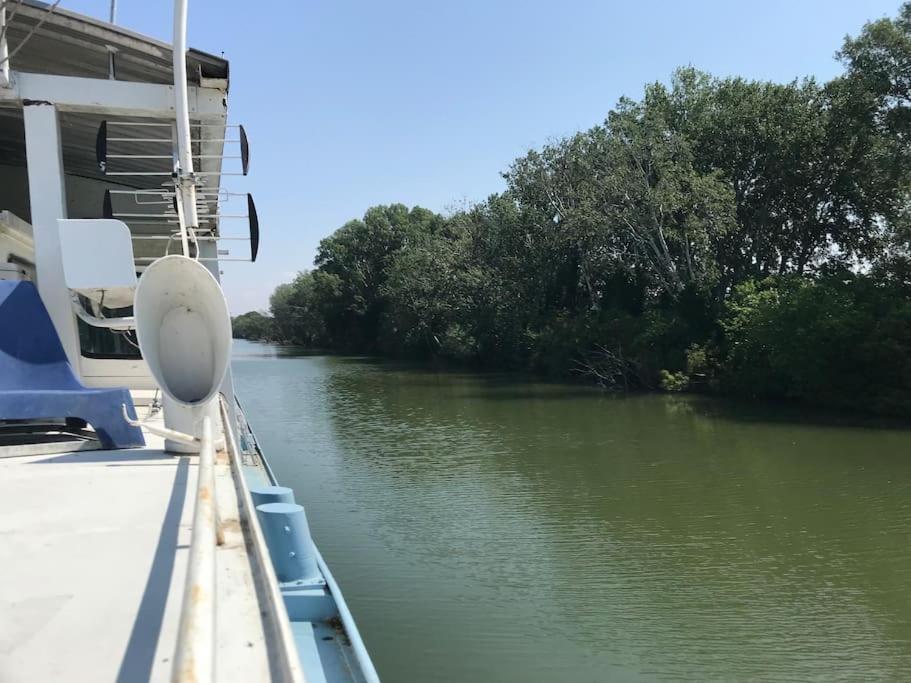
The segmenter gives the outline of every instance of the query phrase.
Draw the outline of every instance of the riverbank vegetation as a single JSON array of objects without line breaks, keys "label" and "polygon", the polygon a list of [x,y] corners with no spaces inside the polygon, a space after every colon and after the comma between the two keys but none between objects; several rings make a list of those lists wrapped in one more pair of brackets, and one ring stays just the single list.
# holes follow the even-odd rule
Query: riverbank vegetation
[{"label": "riverbank vegetation", "polygon": [[713,77],[690,67],[678,70],[668,84],[650,83],[640,100],[622,99],[603,124],[528,153],[505,170],[506,191],[447,216],[398,204],[374,207],[321,242],[313,269],[278,287],[270,299],[270,315],[247,313],[234,320],[235,336],[353,352],[451,361],[484,367],[590,377],[606,386],[628,389],[704,390],[801,401],[895,414],[911,414],[911,204],[911,2],[894,18],[869,23],[838,52],[844,74],[823,84],[809,77],[784,84]]}]

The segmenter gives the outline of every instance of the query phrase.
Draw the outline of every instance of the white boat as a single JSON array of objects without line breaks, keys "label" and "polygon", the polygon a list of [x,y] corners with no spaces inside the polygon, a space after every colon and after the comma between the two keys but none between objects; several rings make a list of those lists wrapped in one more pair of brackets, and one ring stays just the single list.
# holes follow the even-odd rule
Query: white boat
[{"label": "white boat", "polygon": [[33,0],[0,2],[0,568],[0,681],[290,681],[294,682],[379,681],[374,667],[337,583],[311,540],[304,508],[276,481],[235,396],[230,367],[230,321],[219,281],[221,260],[256,260],[260,230],[252,198],[242,189],[251,150],[243,127],[227,125],[228,62],[186,46],[186,0],[175,1],[173,46],[105,22]]}]

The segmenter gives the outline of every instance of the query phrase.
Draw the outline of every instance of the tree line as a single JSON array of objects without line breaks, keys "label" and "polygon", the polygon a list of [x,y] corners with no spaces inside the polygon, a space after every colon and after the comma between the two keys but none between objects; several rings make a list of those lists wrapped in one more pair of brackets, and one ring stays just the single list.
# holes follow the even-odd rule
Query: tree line
[{"label": "tree line", "polygon": [[714,77],[690,67],[677,70],[668,84],[651,83],[640,99],[622,98],[602,124],[527,153],[505,171],[506,191],[445,217],[426,209],[395,204],[374,207],[321,241],[313,268],[275,289],[268,314],[253,312],[234,318],[235,336],[340,351],[448,361],[491,368],[586,376],[613,388],[715,391],[911,415],[911,203],[911,2],[894,17],[868,23],[837,52],[844,72],[825,84],[808,77],[783,84]]}]

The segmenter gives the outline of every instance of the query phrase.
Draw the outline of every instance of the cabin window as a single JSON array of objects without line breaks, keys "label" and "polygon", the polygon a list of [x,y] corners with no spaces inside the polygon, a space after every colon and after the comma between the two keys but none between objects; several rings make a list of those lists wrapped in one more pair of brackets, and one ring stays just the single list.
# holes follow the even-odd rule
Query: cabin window
[{"label": "cabin window", "polygon": [[[124,332],[95,327],[87,324],[82,319],[77,319],[80,345],[82,355],[88,358],[128,360],[135,360],[141,358],[136,336],[134,331]],[[133,307],[120,308],[102,308],[103,315],[108,318],[133,316]],[[87,311],[92,309],[87,305]],[[88,303],[83,299],[84,304]]]}]

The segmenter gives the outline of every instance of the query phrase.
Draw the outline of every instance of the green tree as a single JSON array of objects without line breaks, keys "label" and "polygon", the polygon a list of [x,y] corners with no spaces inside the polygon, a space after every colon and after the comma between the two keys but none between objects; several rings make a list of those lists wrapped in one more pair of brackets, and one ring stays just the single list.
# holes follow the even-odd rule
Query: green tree
[{"label": "green tree", "polygon": [[298,274],[291,283],[279,285],[270,297],[270,308],[274,322],[273,328],[276,339],[281,342],[313,347],[318,347],[325,343],[326,337],[325,326],[313,273],[304,271]]},{"label": "green tree", "polygon": [[600,307],[608,284],[613,284],[618,273],[639,281],[653,292],[680,294],[686,287],[709,288],[718,280],[716,253],[721,238],[734,228],[734,204],[729,185],[718,171],[702,172],[695,167],[692,146],[660,107],[652,106],[658,86],[652,86],[641,104],[625,98],[603,125],[518,160],[506,175],[512,196],[538,220],[540,227],[555,234],[553,251],[575,265],[570,275],[578,289],[586,293],[590,307]]},{"label": "green tree", "polygon": [[[608,387],[708,390],[911,413],[908,365],[911,281],[911,182],[911,2],[896,18],[870,22],[839,51],[845,73],[823,85],[810,78],[777,83],[714,77],[691,68],[676,70],[669,82],[648,84],[639,100],[623,98],[600,125],[526,153],[505,171],[506,190],[448,217],[398,204],[374,207],[321,242],[314,269],[274,291],[268,334],[279,340],[340,350],[447,359],[495,368],[583,374]],[[264,320],[238,321],[238,329],[266,330]]]},{"label": "green tree", "polygon": [[847,38],[838,56],[846,66],[845,76],[833,80],[830,86],[833,98],[838,98],[843,119],[842,144],[854,151],[850,164],[867,181],[854,191],[859,194],[866,193],[877,214],[883,218],[880,239],[867,254],[868,258],[907,261],[911,239],[911,174],[911,49],[911,3],[904,3],[895,19],[884,18],[866,24],[856,38]]},{"label": "green tree", "polygon": [[335,346],[352,350],[368,351],[376,349],[381,320],[386,303],[382,292],[388,268],[396,253],[417,240],[424,234],[438,230],[443,218],[421,207],[410,209],[401,204],[369,208],[362,220],[352,220],[320,243],[315,263],[320,275],[317,286],[328,336]]},{"label": "green tree", "polygon": [[898,414],[907,413],[911,400],[911,307],[907,290],[880,282],[875,278],[846,271],[837,271],[816,280],[787,276],[740,284],[728,305],[724,322],[727,352],[725,378],[727,386],[738,393],[771,398],[789,398],[835,406]]},{"label": "green tree", "polygon": [[253,340],[268,340],[273,338],[274,334],[273,328],[274,320],[270,317],[256,311],[251,311],[232,318],[232,330],[234,338]]}]

